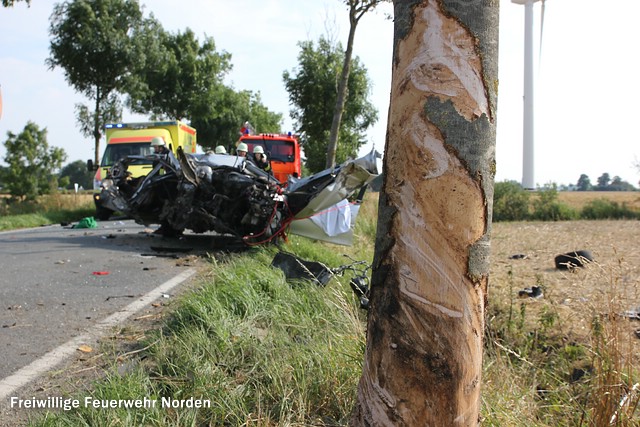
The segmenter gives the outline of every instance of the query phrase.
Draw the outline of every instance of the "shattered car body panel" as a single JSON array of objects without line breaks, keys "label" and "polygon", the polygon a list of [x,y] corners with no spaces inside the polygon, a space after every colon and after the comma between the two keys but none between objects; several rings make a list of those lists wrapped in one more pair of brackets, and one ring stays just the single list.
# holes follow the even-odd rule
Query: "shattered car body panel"
[{"label": "shattered car body panel", "polygon": [[[376,159],[380,155],[375,152],[355,161],[349,161],[337,167],[303,179],[282,184],[249,161],[241,157],[210,154],[186,154],[179,150],[177,159],[171,152],[164,156],[153,155],[154,167],[147,176],[131,179],[126,167],[140,156],[129,156],[118,161],[110,170],[110,179],[104,181],[101,197],[105,206],[115,211],[123,212],[142,224],[160,224],[167,234],[178,234],[187,229],[197,233],[213,231],[222,234],[230,234],[242,239],[248,245],[266,243],[278,236],[283,236],[293,221],[305,220],[340,203],[377,176]],[[319,239],[330,240],[332,232],[327,230],[314,237],[307,232],[302,234]]]}]

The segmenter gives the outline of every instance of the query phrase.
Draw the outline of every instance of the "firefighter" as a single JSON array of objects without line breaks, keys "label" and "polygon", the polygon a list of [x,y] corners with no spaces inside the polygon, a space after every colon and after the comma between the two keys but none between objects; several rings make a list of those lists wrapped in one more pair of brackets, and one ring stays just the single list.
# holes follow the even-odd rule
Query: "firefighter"
[{"label": "firefighter", "polygon": [[265,155],[263,147],[259,145],[256,145],[253,150],[253,162],[261,169],[271,174],[272,172],[270,163],[266,155]]},{"label": "firefighter", "polygon": [[227,154],[227,152],[224,146],[220,145],[219,145],[215,147],[215,154]]},{"label": "firefighter", "polygon": [[[157,137],[153,137],[150,144],[154,151],[154,154],[158,156],[159,158],[153,161],[153,168],[154,168],[163,161],[167,162],[169,150],[166,146],[164,139],[156,136]],[[167,170],[163,166],[159,172],[160,174],[164,174]]]},{"label": "firefighter", "polygon": [[237,156],[246,158],[247,156],[248,151],[248,147],[246,143],[240,142],[242,143],[239,143],[236,149]]},{"label": "firefighter", "polygon": [[159,137],[155,136],[157,137],[153,137],[150,144],[154,151],[154,154],[162,155],[166,155],[169,151],[167,147],[163,138]]}]

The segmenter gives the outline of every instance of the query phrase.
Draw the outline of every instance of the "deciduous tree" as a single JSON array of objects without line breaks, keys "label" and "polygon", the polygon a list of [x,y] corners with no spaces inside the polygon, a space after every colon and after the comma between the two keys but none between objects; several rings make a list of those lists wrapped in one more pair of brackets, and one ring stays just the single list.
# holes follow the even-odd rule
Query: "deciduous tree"
[{"label": "deciduous tree", "polygon": [[215,109],[217,98],[223,84],[224,77],[232,68],[230,61],[231,55],[224,51],[218,52],[213,38],[206,37],[202,45],[190,29],[172,34],[157,27],[150,29],[144,37],[147,45],[153,46],[143,69],[140,69],[128,90],[128,104],[134,112],[145,114],[150,112],[155,118],[179,120],[191,119]]},{"label": "deciduous tree", "polygon": [[598,189],[602,190],[606,188],[609,184],[611,180],[610,174],[605,172],[601,176],[597,178],[597,181]]},{"label": "deciduous tree", "polygon": [[137,0],[73,0],[56,4],[50,20],[50,56],[46,61],[50,68],[61,67],[68,82],[79,92],[94,101],[93,120],[93,135],[95,143],[95,163],[99,164],[99,148],[103,125],[101,109],[114,93],[122,92],[132,74],[145,63],[145,52],[149,47],[137,42],[139,36],[143,31],[143,21],[142,14]]},{"label": "deciduous tree", "polygon": [[[307,158],[306,166],[312,173],[325,169],[333,111],[337,94],[336,86],[344,61],[344,54],[340,44],[334,45],[322,36],[316,46],[311,40],[299,43],[298,67],[291,72],[285,71],[282,76],[289,95],[290,104],[294,107],[290,113],[296,124],[298,132],[303,134],[304,151]],[[340,145],[335,156],[339,164],[349,157],[355,157],[360,146],[365,142],[364,135],[367,129],[377,121],[377,110],[367,99],[371,87],[366,70],[357,57],[352,60],[348,83],[348,91],[349,95],[346,99],[340,125]]]},{"label": "deciduous tree", "polygon": [[91,189],[93,185],[93,178],[94,174],[92,171],[88,171],[86,163],[82,160],[77,160],[64,166],[61,170],[59,175],[60,179],[67,178],[68,180],[67,189],[73,189],[76,182],[81,187],[85,189]]},{"label": "deciduous tree", "polygon": [[13,197],[19,199],[33,200],[39,195],[48,193],[57,188],[57,171],[65,160],[67,156],[62,148],[53,147],[49,148],[46,137],[47,129],[40,129],[34,122],[28,122],[22,132],[17,135],[11,132],[7,133],[7,139],[5,143],[6,154],[4,159],[8,166],[3,172],[2,180],[4,189]]},{"label": "deciduous tree", "polygon": [[2,0],[2,6],[5,7],[10,7],[14,6],[15,3],[23,1],[29,6],[30,6],[31,0]]},{"label": "deciduous tree", "polygon": [[576,185],[579,192],[580,191],[587,191],[591,190],[592,184],[591,186],[590,178],[585,174],[581,174]]},{"label": "deciduous tree", "polygon": [[418,0],[394,0],[394,45],[391,98],[384,163],[384,182],[380,198],[364,368],[358,391],[358,402],[352,421],[354,425],[417,426],[474,426],[479,424],[480,392],[485,305],[489,268],[489,251],[495,157],[498,39],[498,1]]},{"label": "deciduous tree", "polygon": [[235,147],[234,143],[238,140],[242,124],[247,121],[260,133],[279,133],[281,130],[282,114],[271,112],[267,107],[263,105],[259,93],[254,93],[250,91],[236,91],[229,87],[221,87],[215,101],[215,107],[207,113],[198,115],[190,122],[198,131],[198,141],[201,146],[212,149],[218,145],[223,145],[229,150]]},{"label": "deciduous tree", "polygon": [[249,121],[262,132],[276,132],[280,130],[281,115],[271,112],[261,102],[260,95],[247,91],[237,91],[223,83],[224,78],[231,69],[231,55],[224,51],[217,51],[214,39],[208,36],[201,44],[193,32],[188,29],[182,33],[170,34],[158,26],[150,28],[144,37],[144,44],[152,47],[148,55],[145,68],[140,70],[128,88],[128,105],[133,111],[144,114],[149,113],[157,119],[188,120],[198,131],[198,143],[205,148],[212,148],[220,144],[227,146],[238,139],[240,127],[245,121]]}]

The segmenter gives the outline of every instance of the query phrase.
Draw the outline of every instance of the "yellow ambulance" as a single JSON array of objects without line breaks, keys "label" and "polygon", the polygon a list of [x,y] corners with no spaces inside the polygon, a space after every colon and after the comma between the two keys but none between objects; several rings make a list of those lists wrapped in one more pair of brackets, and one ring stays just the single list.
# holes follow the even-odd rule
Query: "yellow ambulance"
[{"label": "yellow ambulance", "polygon": [[[165,142],[166,146],[175,154],[180,146],[185,153],[196,153],[197,136],[196,129],[180,121],[159,121],[157,122],[127,123],[106,124],[105,128],[107,144],[99,166],[97,167],[93,185],[94,189],[94,200],[96,207],[96,219],[107,220],[113,212],[102,206],[99,193],[103,179],[107,178],[108,170],[120,159],[130,155],[147,156],[152,154],[151,140],[155,137],[161,137]],[[134,178],[148,174],[152,169],[152,159],[138,159],[129,164],[128,170]],[[93,169],[94,167],[89,160],[89,168]]]}]

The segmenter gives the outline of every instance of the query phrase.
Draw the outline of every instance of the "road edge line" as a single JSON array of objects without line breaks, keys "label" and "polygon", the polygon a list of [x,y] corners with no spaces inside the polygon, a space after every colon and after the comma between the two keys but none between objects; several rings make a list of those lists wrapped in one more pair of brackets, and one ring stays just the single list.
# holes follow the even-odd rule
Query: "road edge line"
[{"label": "road edge line", "polygon": [[195,269],[190,268],[175,276],[128,305],[121,310],[96,323],[93,330],[71,339],[5,378],[0,380],[0,404],[14,392],[28,384],[63,361],[77,351],[79,345],[96,339],[102,336],[107,329],[115,326],[175,287],[188,279],[196,273]]}]

